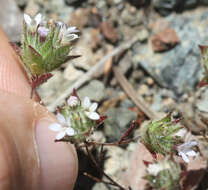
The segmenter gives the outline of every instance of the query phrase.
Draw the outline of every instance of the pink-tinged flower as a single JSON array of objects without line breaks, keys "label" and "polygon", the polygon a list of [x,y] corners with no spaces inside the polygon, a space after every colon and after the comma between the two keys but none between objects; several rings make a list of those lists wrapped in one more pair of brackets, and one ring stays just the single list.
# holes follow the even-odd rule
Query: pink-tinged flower
[{"label": "pink-tinged flower", "polygon": [[35,29],[36,31],[38,25],[41,23],[42,19],[42,15],[40,13],[38,14],[33,18],[32,19],[29,15],[25,14],[24,15],[24,20],[27,26],[31,32],[35,32]]},{"label": "pink-tinged flower", "polygon": [[49,31],[49,29],[43,26],[39,26],[41,27],[38,27],[38,32],[40,36],[44,38],[48,35]]},{"label": "pink-tinged flower", "polygon": [[96,103],[91,103],[90,99],[87,97],[85,97],[82,105],[85,110],[85,113],[87,117],[93,120],[99,120],[100,118],[99,114],[96,112],[95,112],[97,108],[98,104]]},{"label": "pink-tinged flower", "polygon": [[75,96],[70,96],[67,101],[67,102],[70,107],[74,107],[78,105],[79,101],[79,99]]},{"label": "pink-tinged flower", "polygon": [[187,163],[189,163],[189,157],[188,159],[189,155],[191,157],[193,157],[197,155],[195,151],[191,149],[193,148],[192,147],[197,145],[197,142],[195,141],[189,141],[191,142],[187,142],[182,144],[177,147],[178,155],[182,157],[183,160]]},{"label": "pink-tinged flower", "polygon": [[61,25],[60,33],[59,37],[61,40],[61,44],[64,45],[70,43],[70,41],[72,41],[80,37],[76,34],[73,34],[78,32],[80,31],[75,28],[77,27],[68,27],[64,24],[58,24]]},{"label": "pink-tinged flower", "polygon": [[66,121],[65,117],[62,114],[58,113],[57,116],[56,116],[59,122],[60,123],[54,123],[49,126],[49,129],[53,130],[51,131],[60,132],[56,135],[56,139],[59,140],[65,137],[66,135],[71,136],[75,135],[75,131],[74,130],[71,126],[71,124],[70,117],[68,117]]}]

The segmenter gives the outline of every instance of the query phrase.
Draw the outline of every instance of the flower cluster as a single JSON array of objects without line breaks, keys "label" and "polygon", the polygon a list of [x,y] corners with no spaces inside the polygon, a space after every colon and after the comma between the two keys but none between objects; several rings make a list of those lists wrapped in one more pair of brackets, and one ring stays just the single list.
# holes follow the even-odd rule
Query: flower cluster
[{"label": "flower cluster", "polygon": [[175,146],[182,143],[182,139],[178,136],[175,134],[182,128],[178,122],[172,121],[171,116],[170,114],[164,118],[160,120],[151,122],[142,128],[141,132],[141,136],[143,144],[145,145],[150,152],[155,153],[159,153],[165,155],[167,155],[175,151]]},{"label": "flower cluster", "polygon": [[144,178],[148,180],[148,185],[152,187],[151,188],[158,190],[164,189],[167,190],[178,190],[180,189],[179,182],[181,174],[181,168],[179,164],[173,160],[169,158],[154,163],[148,164],[146,171],[147,171],[147,175]]},{"label": "flower cluster", "polygon": [[77,56],[69,56],[69,53],[72,47],[72,41],[78,38],[77,32],[80,32],[74,27],[67,27],[67,25],[61,22],[57,22],[52,20],[46,21],[43,19],[41,14],[38,14],[33,18],[26,14],[24,14],[24,30],[22,39],[22,43],[21,58],[28,71],[29,71],[32,77],[37,76],[40,78],[39,76],[45,75],[58,68],[64,63],[69,60]]},{"label": "flower cluster", "polygon": [[69,97],[66,104],[57,115],[58,123],[54,123],[49,126],[49,129],[58,132],[57,137],[56,135],[56,140],[63,140],[69,141],[73,143],[83,142],[93,131],[96,126],[97,126],[97,122],[100,120],[100,116],[96,111],[98,104],[96,103],[91,103],[90,99],[87,97],[84,98],[83,102],[80,101],[79,97],[73,95]]},{"label": "flower cluster", "polygon": [[192,156],[190,157],[196,156],[196,152],[192,149],[192,147],[197,145],[197,141],[192,141],[183,143],[183,141],[181,137],[176,135],[178,131],[179,133],[182,128],[178,122],[174,120],[172,122],[170,114],[164,118],[158,121],[152,122],[143,127],[141,133],[141,138],[143,143],[151,153],[159,153],[164,155],[165,156],[173,153],[177,153],[178,155],[182,157],[183,160],[187,163],[189,162],[189,158],[187,157]]}]

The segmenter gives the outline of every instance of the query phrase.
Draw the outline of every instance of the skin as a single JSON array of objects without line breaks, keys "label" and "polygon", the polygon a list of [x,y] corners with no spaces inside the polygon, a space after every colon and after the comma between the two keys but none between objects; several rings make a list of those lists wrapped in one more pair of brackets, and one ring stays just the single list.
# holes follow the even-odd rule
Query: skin
[{"label": "skin", "polygon": [[0,28],[0,172],[0,189],[8,190],[19,189],[35,190],[39,189],[50,190],[72,190],[77,176],[78,165],[76,152],[73,145],[64,143],[55,143],[54,141],[56,134],[55,132],[49,130],[48,127],[51,123],[56,122],[55,116],[47,111],[48,110],[39,104],[39,99],[36,93],[32,101],[30,98],[30,94],[31,88],[21,62],[19,58],[10,45],[6,36]]}]

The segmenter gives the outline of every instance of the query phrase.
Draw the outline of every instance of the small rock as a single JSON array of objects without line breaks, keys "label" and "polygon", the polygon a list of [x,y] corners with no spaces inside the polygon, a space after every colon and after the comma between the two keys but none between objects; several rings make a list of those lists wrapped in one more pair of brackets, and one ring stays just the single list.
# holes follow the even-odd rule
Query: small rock
[{"label": "small rock", "polygon": [[19,10],[15,1],[16,0],[1,0],[0,22],[0,24],[3,29],[8,36],[9,40],[13,42],[19,42],[21,38],[21,34],[23,19],[22,15]]},{"label": "small rock", "polygon": [[200,3],[203,5],[208,5],[208,0],[200,0]]},{"label": "small rock", "polygon": [[44,103],[47,107],[48,106],[60,95],[63,91],[65,80],[64,80],[62,72],[58,71],[54,71],[56,72],[53,72],[53,77],[52,77],[45,83],[41,85],[38,89],[38,94],[40,95],[41,99]]},{"label": "small rock", "polygon": [[25,6],[24,12],[30,15],[36,15],[39,11],[39,7],[36,1],[34,0],[29,0],[29,3],[28,1],[26,8]]},{"label": "small rock", "polygon": [[197,104],[196,105],[198,109],[202,112],[204,112],[208,113],[208,90],[205,90],[201,95],[201,99],[197,100]]},{"label": "small rock", "polygon": [[89,70],[92,66],[96,64],[99,59],[103,56],[103,53],[98,51],[96,51],[96,55],[94,52],[93,54],[93,46],[94,48],[93,39],[92,30],[95,30],[91,28],[89,28],[84,30],[86,31],[80,36],[80,40],[78,40],[76,44],[70,53],[72,55],[80,55],[82,56],[78,58],[70,61],[72,64],[79,68],[81,68],[85,70]]},{"label": "small rock", "polygon": [[177,44],[179,43],[179,39],[176,33],[173,29],[167,28],[164,30],[152,37],[152,47],[155,52],[159,52],[168,50],[172,48]]},{"label": "small rock", "polygon": [[15,0],[18,6],[21,8],[25,7],[28,1],[29,0]]},{"label": "small rock", "polygon": [[102,21],[102,16],[98,9],[95,7],[93,7],[90,12],[88,19],[88,26],[95,28],[99,28],[100,25]]},{"label": "small rock", "polygon": [[147,77],[146,82],[148,85],[149,86],[153,86],[154,82],[154,81],[151,77]]},{"label": "small rock", "polygon": [[101,45],[102,47],[102,39],[100,33],[98,29],[92,29],[91,31],[92,41],[92,45],[91,46],[94,51],[96,51],[96,49],[100,47]]},{"label": "small rock", "polygon": [[86,0],[65,0],[65,3],[69,5],[78,4],[80,4]]},{"label": "small rock", "polygon": [[103,100],[106,96],[104,84],[101,82],[97,80],[92,80],[90,83],[79,90],[78,89],[78,94],[80,97],[82,99],[87,96],[92,100],[95,101],[99,102]]},{"label": "small rock", "polygon": [[163,0],[153,0],[153,2],[152,3],[156,10],[158,10],[158,11],[161,15],[166,16],[172,12],[175,8],[177,5],[178,1],[176,0],[169,0],[171,1]]},{"label": "small rock", "polygon": [[150,94],[149,93],[149,89],[147,85],[143,84],[142,84],[137,91],[138,95],[142,96]]},{"label": "small rock", "polygon": [[70,81],[74,81],[75,80],[81,76],[82,76],[84,72],[80,70],[75,69],[73,65],[72,64],[68,64],[68,65],[64,71],[64,78]]},{"label": "small rock", "polygon": [[109,190],[109,189],[105,184],[101,183],[95,183],[95,184],[92,188],[92,190]]},{"label": "small rock", "polygon": [[100,30],[101,32],[107,40],[108,40],[112,43],[114,43],[118,41],[118,36],[115,29],[114,28],[112,24],[113,23],[107,22],[102,22],[100,26]]},{"label": "small rock", "polygon": [[79,8],[75,10],[72,15],[71,18],[68,23],[71,25],[75,26],[79,29],[81,30],[88,24],[88,20],[89,12],[87,9],[83,8]]},{"label": "small rock", "polygon": [[185,0],[184,3],[184,9],[194,8],[198,5],[199,1],[200,0]]},{"label": "small rock", "polygon": [[132,121],[137,118],[137,113],[135,112],[133,112],[126,108],[122,107],[118,108],[111,108],[104,114],[108,117],[105,122],[105,126],[104,131],[109,140],[118,140],[121,136],[126,130],[131,122]]},{"label": "small rock", "polygon": [[124,10],[122,11],[121,18],[125,25],[126,24],[130,26],[134,26],[142,24],[143,20],[142,22],[143,16],[144,16],[142,11],[132,11],[132,10],[130,6],[126,6]]},{"label": "small rock", "polygon": [[182,0],[184,1],[173,0],[169,1],[165,0],[153,0],[153,5],[158,11],[161,15],[166,16],[171,13],[171,11],[181,12],[182,11],[186,9],[194,8],[199,4],[199,0]]},{"label": "small rock", "polygon": [[131,59],[132,55],[132,52],[128,51],[119,62],[119,66],[121,70],[122,73],[124,74],[129,71],[132,67]]},{"label": "small rock", "polygon": [[149,3],[149,0],[130,0],[129,2],[133,4],[133,5],[138,7],[143,6],[148,3]]},{"label": "small rock", "polygon": [[126,99],[122,101],[120,105],[122,107],[126,108],[130,108],[134,106],[135,106],[133,102],[129,99]]}]

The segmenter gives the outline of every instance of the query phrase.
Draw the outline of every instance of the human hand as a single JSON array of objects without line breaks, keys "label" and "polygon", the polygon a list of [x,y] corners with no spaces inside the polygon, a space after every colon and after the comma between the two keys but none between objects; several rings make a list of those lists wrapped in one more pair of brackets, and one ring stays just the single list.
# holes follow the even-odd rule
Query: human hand
[{"label": "human hand", "polygon": [[39,105],[37,94],[31,101],[30,96],[31,87],[28,82],[27,77],[18,57],[9,44],[8,39],[0,28],[0,113],[0,189],[7,190],[19,189],[24,190],[36,190],[40,189],[49,190],[69,190],[73,188],[77,175],[78,165],[76,152],[73,146],[63,143],[55,143],[54,141],[56,134],[48,129],[49,124],[54,122],[55,118],[53,114],[49,113],[43,106]]}]

